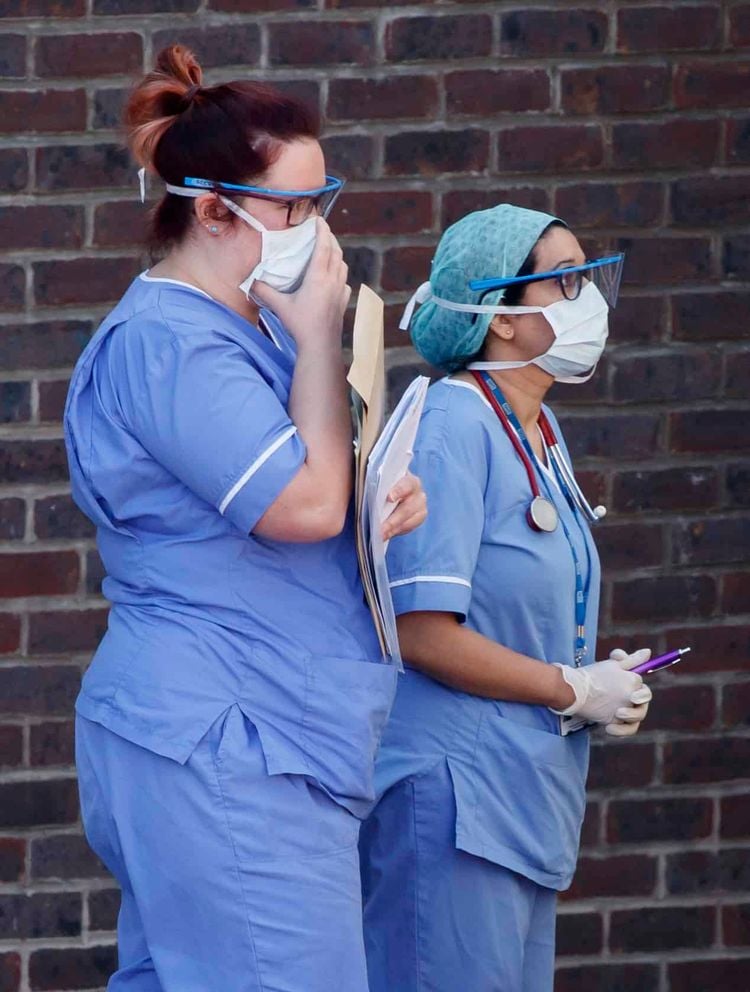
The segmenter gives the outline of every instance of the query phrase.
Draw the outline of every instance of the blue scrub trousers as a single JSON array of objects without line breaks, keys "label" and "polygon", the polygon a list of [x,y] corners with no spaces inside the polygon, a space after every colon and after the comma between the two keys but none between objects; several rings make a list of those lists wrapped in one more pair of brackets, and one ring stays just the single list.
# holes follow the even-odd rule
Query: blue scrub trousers
[{"label": "blue scrub trousers", "polygon": [[76,748],[83,822],[91,846],[115,876],[123,891],[118,925],[119,967],[106,988],[113,992],[367,992],[357,843],[360,821],[301,775],[268,775],[257,731],[235,705],[217,720],[184,765],[151,752],[80,716],[76,725]]},{"label": "blue scrub trousers", "polygon": [[362,828],[361,841],[365,931],[370,992],[553,992],[556,892],[492,862],[456,848],[456,809],[448,763],[443,759],[425,773],[402,780],[386,793]]}]

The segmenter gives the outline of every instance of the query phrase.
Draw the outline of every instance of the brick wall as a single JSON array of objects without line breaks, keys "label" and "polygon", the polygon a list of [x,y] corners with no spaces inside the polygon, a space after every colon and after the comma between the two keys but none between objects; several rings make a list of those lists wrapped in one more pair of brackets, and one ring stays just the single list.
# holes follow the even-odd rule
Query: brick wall
[{"label": "brick wall", "polygon": [[589,244],[622,247],[629,255],[606,365],[588,387],[560,389],[557,400],[587,491],[612,509],[598,536],[605,567],[603,644],[693,645],[690,661],[654,679],[656,698],[647,728],[634,743],[595,745],[580,871],[560,911],[558,992],[699,992],[750,989],[750,631],[748,406],[750,289],[750,3],[710,0],[680,2],[496,3],[317,0],[0,0],[0,363],[0,952],[0,992],[103,987],[114,960],[115,889],[81,840],[72,759],[72,708],[79,677],[106,622],[90,525],[70,505],[59,421],[68,374],[88,334],[142,264],[138,247],[143,217],[132,169],[115,128],[124,89],[163,43],[179,39],[196,47],[212,81],[245,74],[272,79],[318,103],[328,116],[328,164],[352,180],[333,220],[348,252],[354,283],[365,280],[387,298],[390,384],[397,392],[414,372],[414,356],[395,327],[402,302],[424,277],[439,230],[466,211],[504,199],[561,213]]}]

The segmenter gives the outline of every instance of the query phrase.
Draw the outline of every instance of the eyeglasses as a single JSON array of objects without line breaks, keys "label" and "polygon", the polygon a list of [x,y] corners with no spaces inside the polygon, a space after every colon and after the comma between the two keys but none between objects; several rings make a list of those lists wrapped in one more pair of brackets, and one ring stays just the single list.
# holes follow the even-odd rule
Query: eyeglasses
[{"label": "eyeglasses", "polygon": [[571,301],[577,299],[586,283],[593,282],[602,294],[610,307],[615,308],[622,274],[624,252],[590,261],[582,265],[564,268],[523,276],[504,278],[488,278],[469,281],[468,285],[471,290],[484,293],[514,285],[521,285],[553,279],[557,281],[564,298]]},{"label": "eyeglasses", "polygon": [[191,177],[186,177],[183,184],[185,187],[233,193],[273,202],[285,207],[287,212],[286,226],[298,226],[310,217],[316,215],[327,217],[345,184],[345,180],[327,175],[325,185],[311,190],[281,190],[250,185],[237,184]]}]

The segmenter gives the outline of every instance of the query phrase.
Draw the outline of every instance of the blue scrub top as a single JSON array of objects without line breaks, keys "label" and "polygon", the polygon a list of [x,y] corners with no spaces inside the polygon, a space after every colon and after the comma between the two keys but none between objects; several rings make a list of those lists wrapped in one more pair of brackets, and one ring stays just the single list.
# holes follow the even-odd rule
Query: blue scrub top
[{"label": "blue scrub top", "polygon": [[[525,468],[486,398],[471,384],[446,378],[430,388],[418,434],[412,469],[421,479],[428,496],[429,514],[424,526],[389,543],[388,562],[396,614],[418,611],[453,612],[470,628],[513,650],[543,661],[573,664],[575,640],[575,575],[573,559],[562,525],[551,534],[532,531],[525,516],[532,496]],[[545,886],[562,889],[569,884],[575,864],[585,803],[585,782],[588,765],[588,731],[561,737],[558,717],[545,707],[483,698],[456,691],[409,668],[401,682],[378,762],[378,789],[381,793],[395,782],[448,758],[457,806],[457,847],[517,871]],[[568,505],[551,472],[539,467],[549,491],[573,538],[589,589],[586,628],[589,663],[593,661],[599,603],[600,567],[587,522]],[[552,412],[544,407],[563,449],[564,443]]]},{"label": "blue scrub top", "polygon": [[74,500],[96,525],[98,546],[107,574],[102,590],[112,604],[108,630],[85,677],[77,705],[77,712],[135,743],[183,763],[220,712],[236,702],[259,731],[269,771],[309,775],[352,812],[363,813],[373,796],[372,761],[395,688],[394,668],[383,663],[358,574],[351,515],[341,535],[319,543],[291,543],[255,536],[252,528],[302,466],[306,448],[287,412],[296,351],[293,340],[271,311],[260,315],[271,337],[195,287],[142,274],[133,283],[88,344],[74,371],[65,412],[65,432]]}]

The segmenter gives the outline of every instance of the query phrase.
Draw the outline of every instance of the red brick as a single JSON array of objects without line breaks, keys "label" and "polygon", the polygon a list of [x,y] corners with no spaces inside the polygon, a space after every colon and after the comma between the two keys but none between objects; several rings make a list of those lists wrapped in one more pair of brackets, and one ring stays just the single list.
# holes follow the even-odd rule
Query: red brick
[{"label": "red brick", "polygon": [[653,744],[630,741],[622,742],[612,740],[592,746],[588,789],[610,792],[615,782],[618,788],[632,788],[649,785],[653,781],[656,767],[655,748]]},{"label": "red brick", "polygon": [[[680,679],[680,669],[675,668],[649,677],[649,683],[654,693],[654,701],[650,708],[644,728],[650,731],[660,730],[671,731],[701,731],[710,728],[716,719],[716,708],[714,692],[712,686],[696,685],[677,685]],[[690,674],[691,655],[688,655],[681,663],[681,670]]]},{"label": "red brick", "polygon": [[611,913],[610,950],[615,953],[649,953],[670,951],[682,948],[709,948],[713,943],[715,924],[715,908],[708,906],[673,907],[658,907],[650,906],[634,909],[616,910]]},{"label": "red brick", "polygon": [[55,191],[103,188],[110,192],[114,187],[135,188],[134,169],[126,149],[116,144],[100,144],[96,145],[67,145],[36,149],[37,188],[44,191]]},{"label": "red brick", "polygon": [[740,517],[720,518],[713,516],[707,519],[680,522],[673,525],[673,562],[678,565],[699,565],[728,564],[745,561],[747,549],[750,545],[750,517]]},{"label": "red brick", "polygon": [[[315,8],[317,0],[208,0],[209,9],[230,13],[241,13],[275,11],[287,12],[291,9]],[[124,3],[130,0],[123,0]]]},{"label": "red brick", "polygon": [[20,990],[21,974],[21,960],[20,955],[14,952],[0,953],[0,988],[1,992],[17,992]]},{"label": "red brick", "polygon": [[347,64],[370,65],[374,60],[374,48],[375,44],[372,25],[364,21],[337,21],[334,31],[329,23],[299,20],[270,24],[268,28],[269,36],[269,60],[271,65],[318,65]]},{"label": "red brick", "polygon": [[608,23],[606,14],[602,11],[576,8],[567,10],[553,9],[541,10],[520,10],[507,13],[501,18],[501,50],[503,54],[527,57],[534,56],[570,55],[578,53],[591,53],[603,51],[607,40]]},{"label": "red brick", "polygon": [[14,540],[23,538],[25,531],[26,504],[22,498],[0,499],[0,540]]},{"label": "red brick", "polygon": [[619,513],[650,511],[707,509],[715,505],[718,498],[718,476],[715,469],[707,467],[678,467],[658,470],[625,471],[616,473],[613,478],[613,508]]},{"label": "red brick", "polygon": [[85,0],[0,0],[0,18],[11,18],[16,17],[20,18],[39,17],[49,18],[56,17],[77,17],[85,15]]},{"label": "red brick", "polygon": [[746,793],[722,797],[720,801],[720,811],[721,834],[722,838],[743,839],[750,837],[750,803],[748,803]]},{"label": "red brick", "polygon": [[750,4],[739,4],[732,7],[729,12],[730,24],[730,41],[733,47],[745,47],[750,46]]},{"label": "red brick", "polygon": [[0,654],[7,654],[16,652],[19,648],[20,644],[20,632],[21,630],[20,617],[12,614],[2,613],[0,616]]},{"label": "red brick", "polygon": [[30,988],[35,992],[74,990],[103,987],[112,973],[117,967],[117,948],[113,945],[79,948],[33,950],[29,962]]},{"label": "red brick", "polygon": [[667,963],[670,992],[708,992],[708,990],[738,990],[746,986],[750,972],[750,958],[738,959],[728,959],[716,958]]},{"label": "red brick", "polygon": [[25,872],[26,841],[22,838],[2,837],[0,841],[0,882],[17,882],[22,880]]},{"label": "red brick", "polygon": [[561,416],[567,444],[574,461],[586,457],[615,457],[618,452],[627,450],[630,458],[651,456],[658,445],[661,423],[660,416],[648,414],[612,414],[605,416],[587,414],[575,417]]},{"label": "red brick", "polygon": [[743,399],[747,397],[747,383],[750,378],[750,352],[726,352],[725,357],[725,373],[724,396],[728,398]]},{"label": "red brick", "polygon": [[138,258],[102,258],[98,257],[34,263],[34,290],[36,303],[40,305],[59,305],[74,304],[81,305],[116,301],[142,267]]},{"label": "red brick", "polygon": [[396,18],[387,24],[385,40],[387,60],[400,62],[426,59],[434,61],[468,58],[489,55],[491,50],[492,19],[483,13],[434,17],[421,16]]},{"label": "red brick", "polygon": [[22,266],[11,264],[0,264],[0,309],[19,309],[23,307],[25,296],[25,274]]},{"label": "red brick", "polygon": [[94,209],[94,232],[93,239],[95,244],[104,247],[123,247],[140,245],[145,241],[147,229],[148,214],[143,204],[136,200],[125,200],[99,204]]},{"label": "red brick", "polygon": [[48,611],[41,613],[32,613],[29,617],[29,654],[34,656],[67,652],[87,652],[96,648],[106,629],[108,609],[90,609],[71,611]]},{"label": "red brick", "polygon": [[720,181],[712,178],[695,178],[679,180],[673,184],[671,193],[673,218],[676,224],[689,226],[708,225],[741,224],[750,222],[750,175],[732,175],[722,177]]},{"label": "red brick", "polygon": [[670,353],[639,356],[617,355],[613,358],[614,372],[612,387],[614,399],[623,402],[658,402],[678,399],[683,402],[693,399],[709,398],[718,394],[721,378],[721,360],[718,352],[706,350],[681,350],[674,345]]},{"label": "red brick", "polygon": [[[23,728],[19,725],[0,725],[0,766],[7,768],[18,767],[23,763]],[[2,936],[2,914],[0,910],[0,936]]]},{"label": "red brick", "polygon": [[34,837],[31,842],[31,875],[34,880],[56,880],[102,878],[107,876],[107,871],[81,835],[68,833]]},{"label": "red brick", "polygon": [[432,76],[424,75],[411,75],[377,79],[368,78],[360,79],[343,78],[330,80],[328,97],[327,116],[329,120],[350,120],[359,121],[371,119],[412,118],[430,118],[436,113],[438,102],[437,80]]},{"label": "red brick", "polygon": [[0,229],[2,233],[2,250],[21,249],[75,248],[81,246],[83,238],[84,215],[81,207],[46,204],[44,205],[16,207],[12,206],[0,207]]},{"label": "red brick", "polygon": [[577,114],[641,113],[664,109],[668,106],[669,96],[670,72],[666,66],[634,66],[621,65],[587,69],[583,68],[563,69],[561,73],[561,105],[564,112]]},{"label": "red brick", "polygon": [[707,798],[666,798],[662,799],[637,800],[631,799],[614,800],[610,803],[607,825],[607,838],[610,843],[646,843],[662,841],[679,841],[684,843],[690,840],[706,838],[710,835],[712,827],[712,801]]},{"label": "red brick", "polygon": [[321,145],[326,161],[331,164],[335,173],[344,176],[350,180],[366,179],[372,177],[375,161],[374,140],[371,136],[359,135],[328,135],[321,140]]},{"label": "red brick", "polygon": [[719,143],[719,120],[676,119],[662,122],[615,123],[612,128],[612,145],[613,163],[616,168],[645,169],[699,166],[707,166],[716,163]]},{"label": "red brick", "polygon": [[625,7],[618,10],[617,41],[618,50],[632,53],[656,51],[713,49],[720,43],[720,11],[717,5],[690,6],[685,4],[663,5],[649,7]]},{"label": "red brick", "polygon": [[93,525],[88,519],[77,507],[69,495],[56,495],[37,499],[34,506],[34,524],[36,536],[43,539],[79,538],[93,536],[95,530]]},{"label": "red brick", "polygon": [[748,334],[747,315],[750,304],[750,293],[736,289],[731,291],[703,292],[681,294],[673,297],[673,338],[680,340],[712,340],[721,341],[734,338],[744,339]]},{"label": "red brick", "polygon": [[724,575],[722,581],[721,609],[724,614],[750,613],[750,572],[737,572]]},{"label": "red brick", "polygon": [[657,964],[603,964],[598,963],[588,966],[579,965],[572,967],[562,967],[555,971],[555,992],[580,992],[586,990],[601,992],[630,992],[636,988],[639,992],[659,992],[659,969]]},{"label": "red brick", "polygon": [[443,205],[442,228],[445,228],[470,212],[487,209],[505,202],[531,209],[549,212],[550,206],[550,195],[548,190],[540,187],[520,186],[516,187],[494,186],[488,189],[451,190],[443,195]]},{"label": "red brick", "polygon": [[726,482],[725,487],[728,507],[745,507],[750,506],[750,462],[726,465]]},{"label": "red brick", "polygon": [[566,956],[598,953],[602,950],[603,934],[603,921],[601,915],[597,913],[589,912],[587,913],[558,913],[556,921],[556,931],[555,950],[557,956]]},{"label": "red brick", "polygon": [[623,285],[652,285],[682,283],[697,280],[704,281],[711,276],[712,269],[711,254],[711,243],[708,238],[694,237],[668,238],[654,237],[619,238],[615,246],[626,254],[628,261],[623,270]]},{"label": "red brick", "polygon": [[664,529],[656,525],[616,524],[610,523],[596,528],[596,544],[605,570],[620,570],[661,565],[664,557]]},{"label": "red brick", "polygon": [[345,193],[341,198],[336,213],[336,231],[338,235],[357,234],[408,234],[428,231],[432,225],[432,198],[429,193],[420,191],[395,190],[391,191]]},{"label": "red brick", "polygon": [[88,896],[89,908],[89,928],[94,931],[111,931],[115,929],[117,924],[117,919],[121,901],[121,895],[119,889],[106,889],[89,892]]},{"label": "red brick", "polygon": [[76,822],[79,810],[77,786],[74,778],[24,781],[0,783],[0,828],[5,829],[27,828],[58,824],[71,824]]},{"label": "red brick", "polygon": [[48,421],[58,422],[62,420],[63,411],[68,389],[69,379],[56,381],[44,381],[39,383],[39,416],[41,421]]},{"label": "red brick", "polygon": [[737,117],[726,121],[726,159],[729,164],[750,162],[750,117]]},{"label": "red brick", "polygon": [[603,147],[601,130],[598,125],[529,125],[502,129],[498,135],[499,168],[506,172],[578,172],[600,167],[603,162]]},{"label": "red brick", "polygon": [[[200,4],[200,0],[93,0],[93,13],[101,15],[127,15],[159,13],[195,12]],[[242,10],[251,9],[252,0],[240,0],[243,4]]]},{"label": "red brick", "polygon": [[91,330],[91,322],[83,320],[53,321],[14,325],[6,325],[3,346],[0,350],[0,368],[10,370],[72,366],[88,340]]},{"label": "red brick", "polygon": [[475,173],[485,171],[489,156],[489,136],[486,131],[471,129],[459,131],[432,130],[427,131],[404,131],[386,138],[385,145],[385,174],[391,176],[416,174],[430,176],[454,172],[464,172]]},{"label": "red brick", "polygon": [[511,112],[525,113],[548,110],[551,104],[550,80],[547,71],[539,69],[520,69],[486,70],[453,71],[445,76],[447,108],[449,114],[454,115],[490,116],[495,114]]},{"label": "red brick", "polygon": [[562,897],[567,901],[581,899],[595,899],[613,897],[622,897],[649,896],[653,893],[657,876],[657,858],[648,855],[633,854],[607,857],[584,857],[579,860],[572,886]]},{"label": "red brick", "polygon": [[32,725],[30,729],[30,764],[36,767],[71,766],[75,761],[74,748],[74,723],[70,721],[48,721],[43,723]]},{"label": "red brick", "polygon": [[667,643],[678,647],[689,646],[693,647],[691,653],[681,664],[692,673],[745,670],[750,652],[750,626],[736,626],[726,622],[705,627],[676,627],[665,632]]},{"label": "red brick", "polygon": [[638,227],[656,226],[663,215],[664,187],[660,182],[642,182],[623,183],[586,183],[558,187],[555,196],[555,213],[561,217],[574,229],[578,227],[610,228],[615,226]]},{"label": "red brick", "polygon": [[0,896],[0,938],[22,940],[49,937],[75,937],[81,935],[82,923],[82,899],[80,893],[17,893]]},{"label": "red brick", "polygon": [[643,577],[638,579],[614,581],[612,593],[612,618],[614,623],[625,623],[655,621],[663,622],[686,617],[709,617],[716,604],[717,595],[715,579],[709,575],[693,576],[664,575]]},{"label": "red brick", "polygon": [[671,414],[669,419],[670,435],[670,450],[677,452],[711,453],[715,452],[746,451],[747,437],[742,425],[745,412],[725,409],[695,410]]},{"label": "red brick", "polygon": [[725,237],[722,256],[722,268],[724,276],[730,279],[750,280],[750,235],[742,234],[737,234]]},{"label": "red brick", "polygon": [[0,598],[32,596],[55,595],[76,592],[79,574],[79,560],[76,552],[31,552],[20,554],[12,553],[0,554]]},{"label": "red brick", "polygon": [[750,80],[750,62],[727,62],[715,63],[695,62],[678,67],[674,79],[674,99],[676,107],[683,109],[703,109],[712,110],[725,107],[745,108],[747,104],[746,94]]},{"label": "red brick", "polygon": [[129,88],[108,88],[96,89],[93,95],[93,129],[110,128],[115,128],[119,126],[122,120],[124,107],[129,93]]},{"label": "red brick", "polygon": [[610,313],[610,337],[612,341],[620,343],[629,342],[644,342],[660,340],[664,337],[667,313],[666,298],[659,296],[625,296],[619,295],[616,309]]},{"label": "red brick", "polygon": [[383,288],[389,291],[409,291],[429,277],[430,264],[435,250],[434,246],[407,246],[388,249],[384,254],[383,261],[383,273],[381,281]]},{"label": "red brick", "polygon": [[583,824],[581,830],[581,844],[584,848],[598,845],[600,836],[602,810],[600,804],[589,800],[586,805]]},{"label": "red brick", "polygon": [[731,728],[742,728],[750,725],[750,682],[726,684],[723,689],[722,721],[725,726]]},{"label": "red brick", "polygon": [[750,903],[743,904],[728,905],[722,906],[722,927],[724,943],[729,946],[750,946]]},{"label": "red brick", "polygon": [[2,34],[0,38],[0,78],[23,78],[26,74],[26,50],[27,40],[23,34]]},{"label": "red brick", "polygon": [[94,77],[103,75],[137,73],[143,69],[143,56],[141,36],[135,33],[94,33],[88,34],[61,34],[38,37],[36,47],[36,73],[42,77]]},{"label": "red brick", "polygon": [[686,784],[712,784],[747,777],[747,771],[750,764],[750,739],[741,737],[710,738],[702,736],[695,739],[670,741],[664,745],[664,756],[663,779],[665,783],[681,785]]},{"label": "red brick", "polygon": [[25,484],[32,482],[53,482],[67,480],[67,465],[63,442],[59,440],[38,440],[28,441],[0,440],[0,475],[6,483],[21,482]]},{"label": "red brick", "polygon": [[0,149],[0,191],[15,192],[23,190],[28,185],[29,170],[27,150],[20,148],[10,148],[8,149]]},{"label": "red brick", "polygon": [[[260,58],[260,29],[255,23],[234,23],[226,25],[189,28],[180,28],[178,41],[193,50],[204,68],[226,67],[232,65],[247,67],[257,64]],[[175,42],[175,30],[171,27],[164,30],[155,32],[153,39],[153,50],[157,51]]]},{"label": "red brick", "polygon": [[0,423],[15,423],[28,421],[30,417],[30,383],[26,382],[11,381],[11,382],[0,383]]}]

